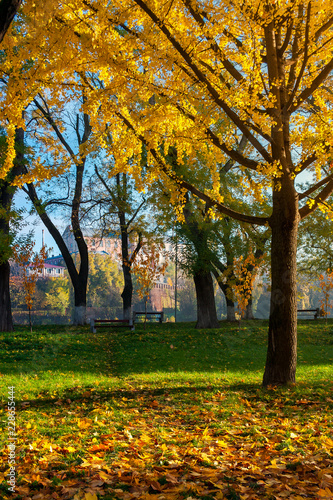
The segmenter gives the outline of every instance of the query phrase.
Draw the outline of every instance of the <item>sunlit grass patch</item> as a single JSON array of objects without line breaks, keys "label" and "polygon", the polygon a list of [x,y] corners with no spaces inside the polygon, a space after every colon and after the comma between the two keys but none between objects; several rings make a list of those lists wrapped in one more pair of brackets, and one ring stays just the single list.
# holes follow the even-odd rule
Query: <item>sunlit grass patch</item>
[{"label": "sunlit grass patch", "polygon": [[[174,324],[138,326],[135,333],[121,329],[101,330],[94,336],[85,328],[38,328],[31,334],[24,329],[0,336],[2,408],[6,405],[7,386],[15,386],[18,438],[17,458],[19,498],[92,498],[132,499],[235,498],[306,498],[325,498],[323,492],[332,491],[333,461],[332,450],[333,368],[332,323],[304,321],[299,325],[299,363],[296,387],[261,389],[266,350],[267,322],[255,321],[237,325],[224,323],[218,330],[197,331],[191,324]],[[0,496],[10,498],[4,474],[8,468],[6,414],[3,410],[1,421],[2,452],[0,479]]]}]

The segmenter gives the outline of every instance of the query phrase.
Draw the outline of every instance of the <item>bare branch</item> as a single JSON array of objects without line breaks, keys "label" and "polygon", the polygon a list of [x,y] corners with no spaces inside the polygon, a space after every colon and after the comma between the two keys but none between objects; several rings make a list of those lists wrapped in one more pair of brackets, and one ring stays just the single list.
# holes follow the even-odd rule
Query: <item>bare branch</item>
[{"label": "bare branch", "polygon": [[318,182],[307,190],[299,195],[299,201],[307,197],[317,190],[318,189],[328,183],[333,178],[333,174],[331,174],[320,181]]}]

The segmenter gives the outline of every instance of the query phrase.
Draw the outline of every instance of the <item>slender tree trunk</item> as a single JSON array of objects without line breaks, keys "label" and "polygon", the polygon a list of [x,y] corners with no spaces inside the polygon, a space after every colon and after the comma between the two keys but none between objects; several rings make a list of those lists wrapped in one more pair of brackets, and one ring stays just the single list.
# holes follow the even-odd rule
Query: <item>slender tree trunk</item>
[{"label": "slender tree trunk", "polygon": [[120,208],[118,211],[118,217],[120,226],[121,234],[122,269],[123,270],[124,286],[121,296],[123,303],[123,319],[131,319],[132,307],[133,285],[132,281],[131,268],[132,262],[129,257],[129,244],[128,225],[126,222],[126,216],[125,212],[122,208],[126,201],[126,195],[127,181],[125,173],[122,177],[123,185],[121,185],[121,177],[118,173],[116,178],[117,184],[117,198]]},{"label": "slender tree trunk", "polygon": [[263,381],[263,385],[285,385],[295,382],[297,355],[297,301],[296,268],[297,235],[299,222],[298,205],[298,197],[292,181],[285,175],[280,182],[284,184],[280,190],[274,189],[273,194],[273,211],[270,222],[272,232],[271,255],[271,267],[272,279],[267,358]]},{"label": "slender tree trunk", "polygon": [[10,270],[10,266],[8,261],[0,263],[0,332],[8,332],[13,331],[13,325],[11,308],[10,293],[9,286]]},{"label": "slender tree trunk", "polygon": [[74,237],[80,254],[80,264],[77,281],[74,286],[75,298],[74,325],[86,325],[86,319],[87,288],[89,269],[89,262],[88,249],[81,229],[80,220],[80,210],[82,194],[83,178],[85,163],[85,157],[80,163],[76,165],[76,182],[74,196],[72,202],[72,207],[71,220]]},{"label": "slender tree trunk", "polygon": [[246,306],[243,317],[242,319],[246,320],[250,320],[254,319],[253,310],[253,302],[252,297],[250,297]]},{"label": "slender tree trunk", "polygon": [[197,302],[197,321],[196,328],[200,329],[203,328],[219,328],[219,324],[216,311],[214,291],[213,280],[210,271],[198,271],[193,276],[195,285]]},{"label": "slender tree trunk", "polygon": [[121,295],[123,302],[123,319],[131,319],[132,305],[133,285],[131,272],[129,266],[125,264],[122,265],[124,280],[124,287],[123,291]]},{"label": "slender tree trunk", "polygon": [[[73,321],[75,325],[84,325],[86,321],[86,293],[88,273],[88,250],[84,240],[79,243],[80,258],[84,260],[85,265],[81,267],[79,274],[72,257],[59,231],[49,217],[37,195],[35,188],[33,184],[28,184],[28,194],[33,204],[43,223],[55,241],[63,257],[73,286],[74,296],[74,314]],[[80,239],[80,233],[78,230],[76,238]]]},{"label": "slender tree trunk", "polygon": [[130,257],[129,252],[129,227],[133,219],[129,221],[126,221],[126,213],[124,209],[128,202],[127,175],[122,173],[122,177],[118,173],[116,177],[117,187],[117,194],[118,216],[121,232],[122,265],[124,281],[124,288],[121,295],[123,302],[123,319],[131,319],[132,311],[133,284],[132,281],[131,268],[143,244],[141,233],[138,234],[139,238],[136,246]]}]

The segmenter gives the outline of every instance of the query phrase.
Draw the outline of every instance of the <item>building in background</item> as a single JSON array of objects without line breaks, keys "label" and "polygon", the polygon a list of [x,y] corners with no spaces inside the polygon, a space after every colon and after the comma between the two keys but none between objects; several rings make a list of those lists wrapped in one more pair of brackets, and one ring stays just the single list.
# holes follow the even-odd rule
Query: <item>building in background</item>
[{"label": "building in background", "polygon": [[[64,276],[65,266],[61,265],[57,265],[51,264],[46,261],[45,260],[42,272],[38,272],[38,276],[42,278],[53,278],[62,277]],[[28,267],[28,275],[36,272],[36,270],[29,266]]]}]

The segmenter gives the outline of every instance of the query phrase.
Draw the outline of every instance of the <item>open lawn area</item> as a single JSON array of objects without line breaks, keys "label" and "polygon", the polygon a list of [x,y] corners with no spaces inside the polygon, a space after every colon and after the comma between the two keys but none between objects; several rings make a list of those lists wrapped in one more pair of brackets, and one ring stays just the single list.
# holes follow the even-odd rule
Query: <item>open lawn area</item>
[{"label": "open lawn area", "polygon": [[[0,333],[1,432],[0,498],[23,499],[127,500],[240,499],[333,499],[333,321],[299,321],[299,348],[296,387],[263,389],[261,385],[266,353],[267,321],[254,321],[237,324],[221,323],[221,329],[196,331],[193,324],[157,324],[137,325],[134,333],[123,328],[101,329],[92,335],[87,327],[35,327],[33,333],[20,326],[11,334]],[[7,413],[8,387],[14,386],[16,446],[15,453],[16,475],[16,493],[8,492],[9,431],[12,425]]]}]

